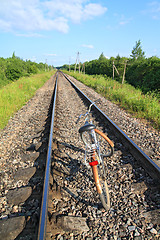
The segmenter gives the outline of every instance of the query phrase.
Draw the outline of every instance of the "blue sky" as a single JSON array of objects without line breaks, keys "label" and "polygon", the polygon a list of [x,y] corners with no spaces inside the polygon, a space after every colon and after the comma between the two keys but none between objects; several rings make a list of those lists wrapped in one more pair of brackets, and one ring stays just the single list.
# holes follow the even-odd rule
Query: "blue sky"
[{"label": "blue sky", "polygon": [[160,57],[160,1],[148,0],[135,0],[133,1],[125,0],[39,0],[0,0],[0,57],[8,58],[12,56],[13,52],[18,56],[24,60],[29,59],[38,62],[46,62],[54,66],[59,66],[64,64],[75,63],[78,51],[80,54],[80,62],[93,60],[98,58],[102,52],[109,58],[112,56],[116,57],[117,55],[129,57],[136,41],[141,40],[141,46],[147,57],[155,56]]}]

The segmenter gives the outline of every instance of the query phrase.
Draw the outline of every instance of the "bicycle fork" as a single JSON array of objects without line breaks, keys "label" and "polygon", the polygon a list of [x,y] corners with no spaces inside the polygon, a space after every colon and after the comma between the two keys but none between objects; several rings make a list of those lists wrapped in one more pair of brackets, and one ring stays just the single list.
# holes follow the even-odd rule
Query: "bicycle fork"
[{"label": "bicycle fork", "polygon": [[94,149],[91,157],[91,162],[89,162],[89,164],[92,168],[93,177],[95,182],[96,187],[98,194],[101,194],[102,192],[102,190],[99,178],[97,166],[98,165],[98,161],[96,160],[95,159],[95,154],[96,154]]}]

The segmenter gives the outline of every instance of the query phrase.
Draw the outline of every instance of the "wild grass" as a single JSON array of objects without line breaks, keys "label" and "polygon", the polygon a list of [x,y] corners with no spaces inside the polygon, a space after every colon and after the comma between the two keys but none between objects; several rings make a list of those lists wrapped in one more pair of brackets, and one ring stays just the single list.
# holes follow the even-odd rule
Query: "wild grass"
[{"label": "wild grass", "polygon": [[82,82],[86,85],[92,88],[99,93],[108,99],[117,104],[128,111],[134,116],[138,118],[143,118],[149,120],[155,128],[160,129],[160,99],[154,96],[148,94],[144,95],[140,89],[136,89],[132,86],[131,85],[126,83],[122,85],[122,84],[106,76],[97,75],[95,76],[86,75],[72,72],[68,72],[68,74],[73,76],[74,77],[78,80]]},{"label": "wild grass", "polygon": [[37,89],[43,86],[46,81],[56,72],[54,71],[50,72],[47,72],[29,76],[31,77],[23,77],[18,80],[7,85],[0,89],[0,129],[2,129],[7,125],[8,121],[14,114],[17,111],[23,106],[26,104],[29,99],[33,97]]}]

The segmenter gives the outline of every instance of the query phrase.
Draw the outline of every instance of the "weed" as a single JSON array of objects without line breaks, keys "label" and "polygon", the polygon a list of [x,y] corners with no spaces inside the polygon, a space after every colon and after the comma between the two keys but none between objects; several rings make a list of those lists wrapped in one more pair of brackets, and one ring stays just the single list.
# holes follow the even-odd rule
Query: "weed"
[{"label": "weed", "polygon": [[41,74],[32,75],[29,77],[23,77],[18,80],[7,85],[0,89],[0,129],[2,129],[6,126],[8,121],[14,114],[17,111],[24,105],[25,105],[28,100],[34,96],[36,90],[44,85],[44,84],[50,77],[50,76],[54,74],[53,70],[52,72],[48,72]]},{"label": "weed", "polygon": [[95,76],[88,75],[84,75],[72,72],[66,72],[70,75],[71,75],[86,85],[94,89],[99,93],[108,99],[116,103],[122,107],[127,110],[135,116],[140,118],[144,118],[152,122],[152,123],[156,128],[160,129],[160,99],[158,99],[158,97],[153,94],[143,94],[141,90],[135,88],[129,84],[128,83],[122,84],[106,76],[97,75]]}]

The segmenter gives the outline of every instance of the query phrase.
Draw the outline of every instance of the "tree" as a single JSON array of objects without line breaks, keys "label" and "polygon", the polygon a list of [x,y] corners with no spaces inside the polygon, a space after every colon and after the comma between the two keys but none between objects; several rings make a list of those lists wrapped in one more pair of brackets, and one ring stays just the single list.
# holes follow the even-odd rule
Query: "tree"
[{"label": "tree", "polygon": [[103,53],[102,51],[101,55],[100,55],[98,60],[102,61],[105,60],[106,60],[106,58]]},{"label": "tree", "polygon": [[16,58],[15,54],[15,50],[12,55],[12,59],[15,59]]},{"label": "tree", "polygon": [[132,54],[129,56],[134,60],[141,59],[145,58],[145,53],[146,52],[142,51],[141,42],[139,39],[137,42],[136,40],[136,44],[134,48],[133,46]]}]

